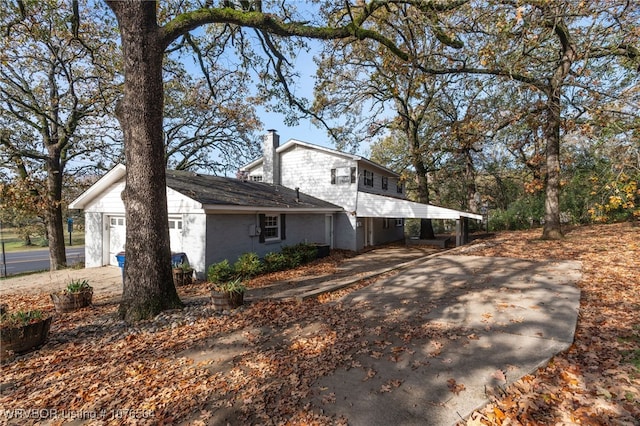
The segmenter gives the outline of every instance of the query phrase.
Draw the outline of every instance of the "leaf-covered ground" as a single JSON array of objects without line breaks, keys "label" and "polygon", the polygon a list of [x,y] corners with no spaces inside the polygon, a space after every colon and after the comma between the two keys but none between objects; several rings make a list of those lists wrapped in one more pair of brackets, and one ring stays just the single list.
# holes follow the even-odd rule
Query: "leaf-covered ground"
[{"label": "leaf-covered ground", "polygon": [[483,244],[483,248],[471,253],[489,256],[503,256],[530,259],[579,259],[583,265],[583,278],[578,284],[581,290],[580,312],[573,345],[566,351],[554,357],[546,367],[540,369],[533,375],[526,376],[493,397],[493,402],[483,410],[472,415],[467,424],[551,425],[564,424],[600,425],[640,425],[640,225],[620,224],[573,228],[566,232],[566,238],[560,241],[541,241],[539,230],[502,233]]},{"label": "leaf-covered ground", "polygon": [[[359,315],[357,306],[330,303],[337,295],[301,303],[261,301],[223,315],[212,310],[206,285],[195,285],[179,288],[187,307],[183,311],[166,312],[151,320],[130,326],[116,319],[117,304],[107,298],[96,300],[93,308],[54,317],[49,342],[39,350],[3,365],[0,380],[0,423],[21,424],[56,424],[81,418],[84,424],[344,424],[346,419],[329,418],[307,402],[314,380],[352,361],[353,353],[363,350],[360,338],[375,326]],[[478,244],[471,254],[539,259],[574,259],[583,261],[582,300],[574,345],[533,375],[526,376],[494,396],[491,405],[472,415],[467,424],[638,424],[640,408],[640,228],[628,224],[572,228],[563,241],[540,241],[540,231],[504,233]],[[336,256],[278,277],[263,278],[253,285],[263,286],[272,281],[334,271],[341,258]],[[31,296],[13,295],[5,298],[11,309],[39,306],[52,307],[47,294]]]}]

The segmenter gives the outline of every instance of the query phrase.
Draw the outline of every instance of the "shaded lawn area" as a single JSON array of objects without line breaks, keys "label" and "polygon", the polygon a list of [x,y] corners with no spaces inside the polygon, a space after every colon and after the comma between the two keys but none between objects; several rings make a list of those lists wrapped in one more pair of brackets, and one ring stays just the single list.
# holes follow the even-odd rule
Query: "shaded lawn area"
[{"label": "shaded lawn area", "polygon": [[[212,310],[206,284],[178,288],[187,305],[187,309],[163,313],[151,321],[128,325],[116,319],[117,304],[107,299],[97,300],[94,308],[55,317],[48,343],[41,349],[2,366],[0,404],[1,410],[54,409],[71,416],[85,413],[89,424],[220,424],[347,424],[347,420],[325,417],[320,409],[307,403],[313,381],[350,362],[352,354],[362,346],[358,338],[375,326],[359,315],[358,306],[329,303],[337,298],[329,296],[301,303],[262,301],[223,315]],[[466,424],[634,424],[640,416],[640,228],[625,224],[572,228],[563,241],[540,241],[541,230],[502,233],[479,244],[467,254],[535,259],[570,259],[583,261],[582,300],[574,344],[534,375],[526,376],[502,391],[484,410],[474,413]],[[52,307],[48,294],[27,297],[15,295],[6,298],[11,308]],[[291,272],[291,276],[330,271],[341,259],[330,258]],[[200,350],[215,347],[215,359],[197,357]],[[57,416],[58,422],[74,419]],[[20,418],[13,424],[29,424]],[[32,418],[33,425],[44,419]]]}]

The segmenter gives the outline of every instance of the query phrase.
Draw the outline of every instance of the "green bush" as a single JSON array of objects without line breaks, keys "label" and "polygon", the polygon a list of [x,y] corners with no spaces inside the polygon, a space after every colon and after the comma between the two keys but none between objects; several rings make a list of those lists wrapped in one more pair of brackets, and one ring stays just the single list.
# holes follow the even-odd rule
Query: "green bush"
[{"label": "green bush", "polygon": [[278,253],[272,252],[265,255],[264,260],[264,268],[263,266],[265,272],[273,272],[280,271],[286,269],[288,265],[288,261],[286,257],[283,253]]},{"label": "green bush", "polygon": [[262,265],[260,259],[256,253],[249,252],[251,253],[246,253],[240,256],[233,266],[234,273],[236,277],[240,277],[244,279],[248,279],[261,273]]},{"label": "green bush", "polygon": [[207,272],[207,278],[209,282],[218,283],[223,283],[232,280],[234,277],[234,270],[226,259],[222,261],[211,265],[210,265]]},{"label": "green bush", "polygon": [[282,253],[287,260],[288,267],[293,268],[309,262],[315,259],[317,255],[317,246],[310,244],[301,243],[291,246],[286,246],[282,248]]}]

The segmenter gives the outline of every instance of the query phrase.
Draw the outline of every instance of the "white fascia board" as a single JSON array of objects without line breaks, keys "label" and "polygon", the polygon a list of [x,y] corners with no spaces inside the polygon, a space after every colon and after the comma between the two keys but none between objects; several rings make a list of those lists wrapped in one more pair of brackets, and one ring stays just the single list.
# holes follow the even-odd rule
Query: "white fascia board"
[{"label": "white fascia board", "polygon": [[263,207],[241,206],[217,205],[203,205],[203,208],[206,213],[216,213],[239,214],[268,212],[289,213],[323,214],[344,212],[342,209],[330,208],[316,208],[312,209],[308,208],[284,207]]},{"label": "white fascia board", "polygon": [[118,164],[108,172],[101,178],[78,197],[69,204],[69,209],[83,209],[95,198],[104,192],[109,187],[123,178],[126,174],[126,167],[122,164]]}]

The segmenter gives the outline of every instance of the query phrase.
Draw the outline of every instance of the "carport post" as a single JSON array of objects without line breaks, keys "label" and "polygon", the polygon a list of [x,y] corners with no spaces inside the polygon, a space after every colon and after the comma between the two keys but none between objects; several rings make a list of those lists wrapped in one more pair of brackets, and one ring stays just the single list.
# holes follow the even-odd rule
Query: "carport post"
[{"label": "carport post", "polygon": [[469,239],[469,234],[468,217],[461,217],[456,220],[456,247],[458,247],[468,243]]}]

